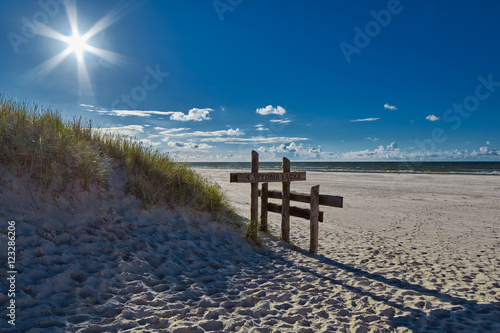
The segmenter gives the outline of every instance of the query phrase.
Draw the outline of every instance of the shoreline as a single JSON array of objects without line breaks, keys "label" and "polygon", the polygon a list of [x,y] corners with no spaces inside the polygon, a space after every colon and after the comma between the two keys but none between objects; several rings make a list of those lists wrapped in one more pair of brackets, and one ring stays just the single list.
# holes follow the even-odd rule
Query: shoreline
[{"label": "shoreline", "polygon": [[[397,162],[321,162],[316,161],[314,162],[293,162],[291,166],[293,171],[319,172],[334,173],[385,173],[408,174],[443,174],[460,175],[491,175],[496,176],[500,175],[500,161],[475,162],[471,161],[465,162]],[[240,170],[246,173],[250,168],[250,163],[246,162],[190,162],[189,165],[194,168],[201,169]],[[263,169],[271,169],[275,171],[281,171],[281,162],[260,162],[259,166]]]}]

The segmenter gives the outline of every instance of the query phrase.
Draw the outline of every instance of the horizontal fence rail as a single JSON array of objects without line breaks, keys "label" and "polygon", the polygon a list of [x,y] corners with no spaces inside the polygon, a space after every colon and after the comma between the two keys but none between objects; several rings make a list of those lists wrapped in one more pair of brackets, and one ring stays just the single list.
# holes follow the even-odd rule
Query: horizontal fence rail
[{"label": "horizontal fence rail", "polygon": [[[270,203],[268,199],[283,199],[285,197],[281,191],[272,190],[268,190],[268,183],[262,183],[262,190],[258,189],[258,196],[261,197],[261,230],[266,231],[268,222],[267,216],[268,212],[278,213],[283,215],[284,213],[288,216],[293,216],[310,220],[310,253],[317,253],[318,249],[318,235],[319,233],[318,222],[324,222],[324,212],[319,210],[320,205],[343,208],[343,196],[319,195],[319,185],[311,187],[311,194],[304,193],[292,192],[286,192],[287,202],[292,201],[309,203],[310,208],[299,208],[288,204],[286,208],[281,204]],[[285,239],[289,243],[289,238]],[[290,232],[288,228],[287,234]],[[282,232],[283,234],[283,225]]]},{"label": "horizontal fence rail", "polygon": [[[343,208],[343,196],[323,195],[319,195],[319,204],[321,205],[335,207],[339,208]],[[309,194],[294,192],[290,192],[290,200],[293,201],[306,203],[310,203],[311,195]],[[268,190],[268,198],[282,199],[282,192],[275,190]],[[259,188],[259,196],[261,196],[261,191]]]},{"label": "horizontal fence rail", "polygon": [[[291,206],[289,208],[290,217],[291,216],[307,219],[309,220],[311,215],[310,214],[310,209],[302,208]],[[282,204],[267,203],[267,211],[281,214],[282,210]],[[318,221],[323,222],[324,213],[321,211],[319,211]]]}]

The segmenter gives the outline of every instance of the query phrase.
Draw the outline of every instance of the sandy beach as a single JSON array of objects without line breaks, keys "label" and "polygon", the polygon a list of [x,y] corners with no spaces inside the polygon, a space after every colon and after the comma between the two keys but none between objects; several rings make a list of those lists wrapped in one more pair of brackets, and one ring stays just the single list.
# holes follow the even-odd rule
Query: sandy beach
[{"label": "sandy beach", "polygon": [[[93,189],[66,196],[47,196],[26,188],[22,181],[3,170],[0,197],[2,218],[16,221],[17,234],[16,329],[26,332],[133,332],[137,331],[184,332],[500,332],[500,275],[499,232],[500,177],[435,175],[321,173],[308,172],[308,181],[292,183],[292,190],[306,193],[311,186],[320,184],[320,193],[344,196],[344,208],[324,208],[325,222],[320,225],[318,255],[308,255],[309,221],[291,218],[292,246],[262,233],[263,249],[250,246],[241,236],[243,232],[222,221],[213,221],[211,216],[180,208],[141,210],[139,200],[124,193],[124,174],[117,173],[106,191]],[[229,170],[199,169],[203,175],[219,182],[242,217],[249,217],[249,184],[229,184]],[[269,214],[273,234],[279,234],[279,214]],[[0,242],[2,249],[6,246],[6,228],[2,227]],[[6,313],[3,309],[0,329],[8,329]],[[6,310],[8,298],[2,293],[0,304]],[[0,260],[6,261],[6,251],[1,251]],[[7,278],[2,270],[2,282]]]},{"label": "sandy beach", "polygon": [[[419,331],[500,331],[500,209],[500,178],[495,176],[416,174],[334,173],[308,172],[306,182],[292,182],[291,190],[309,194],[311,186],[320,184],[320,194],[340,195],[344,197],[344,208],[321,207],[325,214],[325,223],[320,223],[318,256],[314,256],[292,249],[284,255],[297,267],[299,273],[289,282],[307,291],[304,299],[318,297],[329,317],[324,322],[346,331],[410,330]],[[242,216],[249,217],[249,184],[228,183],[228,174],[239,170],[199,170],[201,173],[218,181]],[[291,217],[291,242],[299,248],[307,250],[309,246],[309,221]],[[280,214],[269,213],[270,227],[275,236],[280,234]],[[280,190],[281,183],[270,183],[270,189]],[[276,251],[276,244],[270,251]]]}]

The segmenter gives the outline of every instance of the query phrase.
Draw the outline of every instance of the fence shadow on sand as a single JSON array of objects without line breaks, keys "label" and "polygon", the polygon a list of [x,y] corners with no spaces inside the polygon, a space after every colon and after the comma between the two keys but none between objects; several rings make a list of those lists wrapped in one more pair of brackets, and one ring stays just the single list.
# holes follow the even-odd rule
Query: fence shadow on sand
[{"label": "fence shadow on sand", "polygon": [[[451,309],[434,309],[428,313],[385,298],[369,290],[350,285],[344,281],[328,277],[308,267],[296,267],[303,272],[311,274],[318,278],[343,287],[351,292],[368,297],[392,307],[410,313],[409,315],[389,318],[390,323],[393,328],[404,327],[420,332],[442,331],[447,332],[500,332],[500,302],[490,303],[480,303],[463,298],[452,296],[437,290],[428,289],[418,284],[411,283],[397,278],[387,278],[382,275],[372,273],[344,264],[321,255],[312,254],[299,249],[300,254],[322,263],[336,268],[360,277],[383,283],[390,287],[412,291],[419,295],[432,296],[442,302],[452,305]],[[284,243],[284,245],[291,248],[292,246]],[[283,257],[282,260],[289,261]]]}]

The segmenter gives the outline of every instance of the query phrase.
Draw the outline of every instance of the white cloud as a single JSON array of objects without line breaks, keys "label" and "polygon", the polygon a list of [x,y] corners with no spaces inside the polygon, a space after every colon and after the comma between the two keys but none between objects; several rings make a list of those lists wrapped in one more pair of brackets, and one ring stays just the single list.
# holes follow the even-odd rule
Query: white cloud
[{"label": "white cloud", "polygon": [[500,156],[500,151],[497,150],[493,148],[494,149],[490,149],[486,146],[484,146],[479,148],[479,152],[478,152],[474,150],[471,154],[470,152],[470,156],[475,157],[481,157],[496,156]]},{"label": "white cloud", "polygon": [[428,115],[425,119],[433,122],[435,121],[439,121],[440,119],[440,118],[434,115]]},{"label": "white cloud", "polygon": [[[320,147],[314,148],[289,142],[285,144],[277,144],[272,147],[263,146],[257,149],[261,154],[261,158],[280,158],[284,155],[288,154],[292,154],[302,159],[329,160],[333,161],[346,160],[372,161],[373,160],[395,160],[403,162],[412,161],[418,163],[419,161],[482,160],[491,160],[496,161],[500,155],[500,151],[494,149],[485,151],[484,149],[471,152],[456,149],[444,151],[417,151],[415,147],[411,147],[404,149],[399,149],[394,142],[386,146],[380,146],[373,150],[364,150],[346,153],[323,152]],[[228,150],[223,154],[217,154],[215,151],[209,150],[175,148],[168,152],[178,160],[201,161],[248,161],[248,151],[243,149],[234,151]],[[240,153],[245,150],[244,154]]]},{"label": "white cloud", "polygon": [[273,119],[269,121],[275,123],[284,124],[290,123],[293,121],[287,118],[284,119]]},{"label": "white cloud", "polygon": [[160,142],[156,142],[149,139],[140,139],[142,140],[138,140],[142,143],[147,147],[150,146],[158,146],[162,143]]},{"label": "white cloud", "polygon": [[231,129],[224,131],[219,131],[213,132],[220,136],[221,135],[236,136],[240,136],[245,134],[244,132],[239,130],[239,128],[235,129],[237,130]]},{"label": "white cloud", "polygon": [[[221,130],[215,131],[202,131],[188,132],[184,132],[183,131],[189,130],[189,128],[175,128],[171,129],[168,129],[160,132],[159,134],[171,137],[211,137],[234,136],[240,136],[246,134],[238,128],[236,129]],[[183,132],[183,133],[179,133],[177,132]]]},{"label": "white cloud", "polygon": [[156,130],[160,130],[162,131],[158,134],[167,135],[173,135],[173,133],[185,131],[190,130],[190,128],[173,128],[167,129],[159,127],[155,127]]},{"label": "white cloud", "polygon": [[182,112],[174,111],[165,111],[143,110],[112,110],[88,104],[81,104],[79,105],[87,110],[85,111],[96,112],[103,114],[113,116],[126,117],[130,116],[141,117],[149,117],[152,115],[166,116],[170,116],[170,120],[181,121],[196,121],[211,120],[209,113],[215,110],[208,108],[193,108],[186,114]]},{"label": "white cloud", "polygon": [[365,139],[367,140],[374,141],[374,142],[379,141],[379,138],[366,137]]},{"label": "white cloud", "polygon": [[286,144],[282,144],[278,146],[266,147],[261,147],[257,149],[258,152],[263,153],[272,153],[274,157],[274,155],[278,153],[282,154],[291,153],[297,156],[304,158],[318,158],[321,154],[321,148],[316,149],[312,147],[307,148],[302,145],[302,143],[298,145],[294,142],[292,142],[287,145]]},{"label": "white cloud", "polygon": [[197,161],[204,162],[213,161],[217,162],[224,161],[233,161],[238,162],[247,161],[249,157],[248,154],[236,154],[231,152],[223,154],[218,154],[212,151],[194,150],[172,150],[168,153],[177,160],[194,162]]},{"label": "white cloud", "polygon": [[209,113],[215,110],[209,108],[205,108],[201,109],[197,108],[193,108],[186,114],[182,112],[172,111],[165,111],[143,110],[111,110],[94,106],[87,104],[79,104],[83,107],[88,111],[113,116],[126,117],[130,116],[141,117],[149,117],[152,115],[166,116],[170,116],[170,120],[181,121],[196,121],[211,120]]},{"label": "white cloud", "polygon": [[128,125],[126,126],[117,127],[101,128],[95,129],[97,132],[102,133],[111,133],[121,135],[130,136],[132,137],[144,132],[144,126],[140,125]]},{"label": "white cloud", "polygon": [[129,116],[144,117],[149,117],[152,115],[170,115],[174,113],[175,112],[156,111],[152,111],[132,110],[97,110],[97,112],[106,114],[108,115],[125,117]]},{"label": "white cloud", "polygon": [[189,111],[187,115],[182,112],[175,112],[171,115],[170,119],[172,120],[181,121],[198,121],[209,120],[211,119],[209,115],[210,112],[214,111],[213,109],[209,108],[197,109],[199,108],[194,108],[190,110]]},{"label": "white cloud", "polygon": [[381,145],[373,150],[365,149],[367,150],[353,151],[341,154],[335,156],[335,159],[348,160],[396,160],[419,161],[429,161],[436,160],[440,161],[445,160],[463,160],[480,158],[484,159],[491,158],[495,159],[500,155],[500,151],[493,149],[489,149],[485,146],[479,148],[479,152],[475,150],[469,153],[467,149],[463,150],[456,149],[443,151],[444,150],[432,151],[415,151],[414,148],[400,149],[394,141],[389,145],[385,146]]},{"label": "white cloud", "polygon": [[360,151],[353,151],[341,154],[341,159],[350,160],[380,159],[399,159],[403,158],[402,152],[397,146],[396,142],[392,142],[392,143],[386,146],[381,145],[377,148],[373,150],[368,150],[368,149]]},{"label": "white cloud", "polygon": [[278,105],[275,109],[272,105],[269,105],[264,108],[260,108],[256,109],[256,113],[259,114],[264,115],[268,115],[273,114],[282,115],[286,113],[286,111],[283,107],[279,106]]},{"label": "white cloud", "polygon": [[385,109],[393,110],[397,110],[397,107],[392,105],[390,105],[387,103],[385,103],[384,106]]},{"label": "white cloud", "polygon": [[490,141],[487,141],[486,144],[489,145],[490,143]]},{"label": "white cloud", "polygon": [[169,147],[175,148],[181,150],[207,150],[214,147],[204,143],[198,144],[200,143],[189,142],[171,141],[167,143]]},{"label": "white cloud", "polygon": [[92,112],[96,112],[102,114],[113,116],[125,117],[129,116],[144,117],[149,117],[152,115],[171,115],[175,112],[167,111],[162,111],[140,110],[111,110],[87,104],[80,104],[80,106],[84,107],[87,111]]},{"label": "white cloud", "polygon": [[308,138],[292,137],[260,137],[242,138],[226,137],[224,138],[221,137],[217,138],[208,138],[200,140],[206,142],[213,142],[236,143],[245,144],[247,143],[264,144],[289,143],[295,141],[302,141],[309,140]]},{"label": "white cloud", "polygon": [[264,127],[262,124],[259,124],[255,126],[258,131],[269,131],[269,129]]},{"label": "white cloud", "polygon": [[382,118],[363,118],[365,119],[360,119],[350,120],[350,122],[370,122],[375,121],[380,119]]}]

